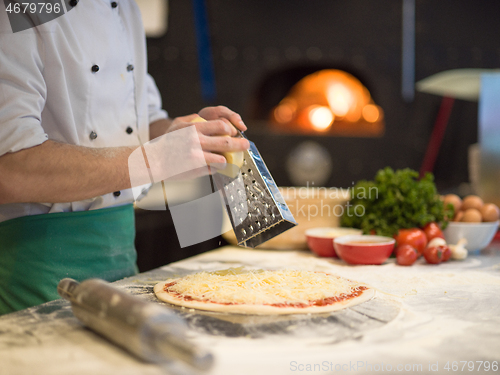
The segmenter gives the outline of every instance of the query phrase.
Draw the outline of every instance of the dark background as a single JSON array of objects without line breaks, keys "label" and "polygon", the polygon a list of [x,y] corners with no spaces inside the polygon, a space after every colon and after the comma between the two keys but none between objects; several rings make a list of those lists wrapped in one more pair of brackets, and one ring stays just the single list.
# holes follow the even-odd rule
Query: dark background
[{"label": "dark background", "polygon": [[[255,142],[278,185],[286,186],[292,184],[283,165],[291,150],[306,139],[312,139],[327,148],[333,160],[333,171],[327,186],[347,187],[361,178],[372,179],[377,170],[386,166],[419,170],[442,98],[438,96],[416,92],[413,102],[404,102],[401,93],[402,1],[394,0],[238,0],[207,0],[208,23],[215,72],[217,95],[213,101],[202,100],[193,8],[193,1],[169,0],[168,31],[164,37],[148,39],[149,72],[153,75],[162,94],[164,106],[172,117],[196,112],[206,105],[223,104],[240,113],[249,127],[247,136]],[[292,85],[305,75],[321,68],[342,69],[354,75],[369,89],[374,100],[385,112],[386,131],[382,138],[363,138],[306,136],[275,134],[266,125],[268,111],[281,100]],[[464,0],[416,0],[416,81],[442,71],[458,68],[497,68],[500,64],[500,2]],[[454,105],[434,171],[437,186],[441,193],[456,192],[461,183],[468,182],[467,147],[477,141],[477,103],[457,100]]]},{"label": "dark background", "polygon": [[[289,87],[307,73],[325,67],[344,69],[359,78],[370,91],[376,103],[385,110],[386,135],[381,139],[358,138],[311,137],[331,151],[335,168],[328,185],[346,187],[359,178],[371,178],[379,168],[389,165],[395,168],[408,167],[419,170],[442,97],[416,92],[414,102],[406,103],[401,96],[402,1],[392,0],[272,0],[250,0],[244,1],[206,0],[216,81],[217,95],[213,102],[204,101],[201,95],[192,1],[170,0],[169,26],[165,37],[148,39],[149,70],[154,77],[163,96],[164,106],[172,117],[192,113],[209,104],[223,104],[241,113],[250,128],[247,134],[257,145],[279,185],[290,185],[282,165],[287,153],[305,137],[274,135],[253,120],[266,120],[268,110],[284,97]],[[416,81],[442,71],[458,68],[497,68],[500,64],[500,2],[464,0],[416,0]],[[459,100],[455,103],[434,172],[438,186],[444,189],[452,189],[462,182],[468,181],[467,164],[467,146],[477,141],[477,103]],[[361,162],[362,168],[353,176],[348,167],[353,158]],[[295,77],[287,76],[286,71],[294,71]]]}]

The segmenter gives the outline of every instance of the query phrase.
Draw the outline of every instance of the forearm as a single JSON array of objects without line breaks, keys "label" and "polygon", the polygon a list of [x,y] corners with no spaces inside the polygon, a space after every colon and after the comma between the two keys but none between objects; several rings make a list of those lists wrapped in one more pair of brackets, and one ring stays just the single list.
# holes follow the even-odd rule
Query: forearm
[{"label": "forearm", "polygon": [[0,204],[12,203],[41,202],[55,203],[77,201],[90,198],[131,187],[128,168],[128,157],[136,147],[96,148],[90,148],[59,143],[49,140],[38,146],[12,153],[6,154],[0,157]]},{"label": "forearm", "polygon": [[168,118],[164,119],[162,119],[154,122],[150,124],[149,131],[150,129],[150,140],[154,139],[160,136],[165,134],[172,123],[172,119]]}]

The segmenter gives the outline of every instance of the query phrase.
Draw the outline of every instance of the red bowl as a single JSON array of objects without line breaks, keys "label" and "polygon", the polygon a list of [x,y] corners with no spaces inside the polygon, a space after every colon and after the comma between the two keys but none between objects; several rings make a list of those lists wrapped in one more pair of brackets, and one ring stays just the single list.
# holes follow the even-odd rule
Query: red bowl
[{"label": "red bowl", "polygon": [[391,254],[394,248],[395,241],[393,238],[373,235],[350,235],[339,237],[334,239],[334,247],[339,257],[346,262],[350,264],[379,265],[385,262]]},{"label": "red bowl", "polygon": [[334,238],[346,235],[362,234],[362,231],[358,229],[350,228],[333,227],[329,228],[325,227],[323,228],[313,228],[306,230],[305,234],[306,236],[308,246],[311,251],[317,255],[323,257],[338,257],[335,251],[333,244],[333,240]]}]

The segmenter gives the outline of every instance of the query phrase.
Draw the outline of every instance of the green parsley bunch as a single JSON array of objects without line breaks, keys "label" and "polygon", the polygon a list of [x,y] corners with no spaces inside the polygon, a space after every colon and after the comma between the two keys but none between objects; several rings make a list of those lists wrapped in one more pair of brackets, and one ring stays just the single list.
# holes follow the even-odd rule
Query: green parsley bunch
[{"label": "green parsley bunch", "polygon": [[421,228],[430,222],[437,222],[444,229],[455,213],[452,206],[445,207],[437,191],[432,173],[427,173],[422,179],[418,179],[419,173],[408,168],[394,171],[389,166],[377,172],[374,181],[360,180],[351,190],[351,198],[341,218],[341,225],[346,227],[361,228],[362,232],[393,237],[399,229],[417,227]]}]

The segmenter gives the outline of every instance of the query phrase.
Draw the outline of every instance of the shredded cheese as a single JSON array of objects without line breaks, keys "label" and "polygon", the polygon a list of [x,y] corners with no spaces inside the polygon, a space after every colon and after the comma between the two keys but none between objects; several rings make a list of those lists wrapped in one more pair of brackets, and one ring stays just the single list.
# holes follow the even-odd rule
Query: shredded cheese
[{"label": "shredded cheese", "polygon": [[306,303],[316,300],[344,295],[349,295],[357,291],[362,284],[345,279],[338,276],[318,272],[295,270],[245,270],[239,268],[213,272],[202,272],[186,276],[177,280],[171,285],[167,287],[169,292],[175,293],[182,297],[200,301],[208,301],[226,304],[295,304]]}]

